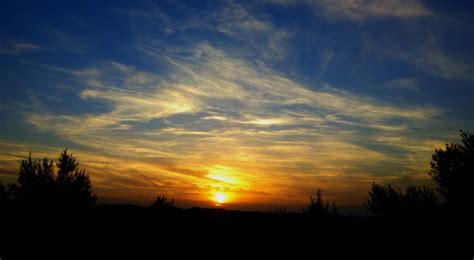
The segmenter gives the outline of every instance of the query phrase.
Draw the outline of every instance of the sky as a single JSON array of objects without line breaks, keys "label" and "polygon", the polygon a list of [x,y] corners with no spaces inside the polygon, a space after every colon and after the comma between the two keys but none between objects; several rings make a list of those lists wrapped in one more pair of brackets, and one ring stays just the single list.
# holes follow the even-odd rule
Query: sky
[{"label": "sky", "polygon": [[459,129],[474,130],[474,116],[474,1],[367,0],[157,1],[12,1],[2,1],[0,12],[0,179],[4,183],[15,182],[20,163],[31,151],[33,157],[56,159],[63,148],[68,147],[89,174],[100,203],[133,203],[148,205],[159,195],[175,198],[177,207],[219,207],[248,210],[269,210],[278,205],[297,211],[302,209],[319,186],[327,199],[335,202],[342,209],[361,208],[372,182],[389,183],[398,186],[430,184],[429,163],[435,148],[443,147],[445,143],[458,141]]}]

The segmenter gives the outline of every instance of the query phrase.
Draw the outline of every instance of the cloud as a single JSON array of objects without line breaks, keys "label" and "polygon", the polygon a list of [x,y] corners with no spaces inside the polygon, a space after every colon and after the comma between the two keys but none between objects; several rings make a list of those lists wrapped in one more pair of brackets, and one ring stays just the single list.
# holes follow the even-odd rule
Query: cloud
[{"label": "cloud", "polygon": [[36,52],[42,49],[41,47],[35,44],[29,42],[17,41],[7,41],[2,44],[0,44],[0,54],[13,55],[20,55],[20,54]]},{"label": "cloud", "polygon": [[424,46],[424,48],[412,52],[402,51],[389,51],[389,54],[393,57],[405,61],[414,65],[421,70],[434,76],[449,79],[457,79],[470,81],[474,81],[474,68],[473,64],[461,58],[447,54],[438,48],[431,46]]},{"label": "cloud", "polygon": [[249,45],[266,59],[279,60],[285,57],[287,54],[284,47],[288,38],[291,37],[292,34],[283,29],[275,27],[275,25],[268,21],[263,20],[246,9],[237,3],[229,2],[221,11],[214,15],[212,15],[212,20],[216,20],[216,30],[225,34],[231,37],[242,44]]},{"label": "cloud", "polygon": [[[158,5],[151,5],[147,9],[131,10],[120,9],[119,12],[126,15],[131,18],[134,29],[138,35],[148,35],[150,31],[159,31],[163,34],[172,35],[178,35],[191,38],[195,38],[194,30],[204,31],[208,33],[223,35],[239,46],[233,50],[242,54],[249,55],[249,53],[262,59],[270,61],[277,61],[286,57],[287,53],[286,49],[287,41],[292,35],[292,33],[272,23],[268,16],[264,16],[252,9],[252,5],[245,6],[237,1],[224,1],[217,2],[214,9],[210,11],[198,11],[189,12],[187,8],[180,9],[181,14],[179,18],[169,16],[164,13]],[[143,26],[143,19],[149,20],[153,27]]]},{"label": "cloud", "polygon": [[[289,79],[271,70],[261,63],[253,63],[229,56],[222,51],[207,44],[200,44],[195,46],[192,60],[168,54],[165,58],[174,69],[172,74],[167,76],[158,76],[148,72],[142,72],[113,63],[118,70],[96,73],[72,73],[67,68],[61,71],[82,78],[87,82],[90,77],[95,79],[98,74],[104,77],[122,71],[122,82],[109,87],[105,80],[101,78],[99,86],[91,86],[81,91],[80,96],[84,101],[95,100],[106,102],[111,106],[111,112],[76,116],[43,116],[31,114],[27,116],[27,121],[41,128],[63,129],[76,135],[78,131],[90,132],[111,129],[130,129],[132,122],[146,123],[152,120],[169,118],[182,114],[194,115],[195,119],[190,126],[195,123],[197,128],[205,126],[205,122],[220,122],[221,127],[245,127],[245,125],[266,126],[273,126],[277,125],[308,128],[323,127],[329,128],[339,125],[400,131],[400,123],[392,124],[391,120],[401,120],[411,123],[428,121],[442,111],[433,107],[411,107],[396,106],[367,97],[358,96],[326,85],[318,90],[313,90]],[[164,58],[155,54],[153,46],[141,49],[146,55],[156,58]],[[78,124],[86,127],[67,127]],[[84,71],[94,71],[94,69],[85,69]]]},{"label": "cloud", "polygon": [[4,40],[4,42],[0,44],[0,54],[7,55],[21,55],[31,53],[43,52],[52,53],[57,53],[59,52],[64,53],[85,54],[88,48],[81,39],[75,35],[63,32],[56,29],[45,27],[42,32],[44,38],[38,41],[41,43],[33,43],[29,41],[21,41],[12,39],[8,40]]},{"label": "cloud", "polygon": [[390,80],[385,83],[385,86],[389,88],[399,89],[412,90],[419,90],[419,89],[417,85],[417,78],[413,77],[408,77],[410,78],[402,78],[394,79]]},{"label": "cloud", "polygon": [[71,75],[72,76],[83,78],[87,78],[91,80],[95,79],[99,77],[100,77],[100,73],[101,73],[99,69],[93,68],[81,70],[77,70],[64,68],[45,64],[27,61],[22,61],[29,64],[30,64],[39,66],[48,70],[54,71]]},{"label": "cloud", "polygon": [[224,7],[222,11],[217,14],[216,16],[218,23],[216,28],[219,31],[229,35],[233,35],[239,33],[252,33],[265,32],[273,29],[273,25],[270,23],[261,21],[241,6],[235,3],[230,3],[228,6]]},{"label": "cloud", "polygon": [[379,18],[386,18],[391,17],[403,19],[433,15],[433,13],[425,7],[417,0],[387,0],[383,1],[373,0],[317,0],[313,1],[299,0],[275,0],[277,1],[269,1],[278,4],[307,4],[311,5],[322,12],[322,14],[331,20],[344,20],[356,22],[361,22],[372,19]]},{"label": "cloud", "polygon": [[322,75],[323,75],[328,67],[334,59],[336,55],[335,54],[333,51],[327,49],[322,51],[321,50],[320,56],[321,62],[321,66],[319,74]]}]

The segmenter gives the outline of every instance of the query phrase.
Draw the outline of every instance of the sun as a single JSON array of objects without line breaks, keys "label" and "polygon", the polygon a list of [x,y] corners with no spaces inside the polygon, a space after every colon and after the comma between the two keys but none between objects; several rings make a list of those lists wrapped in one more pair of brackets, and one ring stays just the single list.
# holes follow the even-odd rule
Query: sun
[{"label": "sun", "polygon": [[215,194],[214,192],[213,199],[216,203],[217,201],[217,204],[222,204],[226,202],[227,201],[228,195],[222,192],[216,192]]}]

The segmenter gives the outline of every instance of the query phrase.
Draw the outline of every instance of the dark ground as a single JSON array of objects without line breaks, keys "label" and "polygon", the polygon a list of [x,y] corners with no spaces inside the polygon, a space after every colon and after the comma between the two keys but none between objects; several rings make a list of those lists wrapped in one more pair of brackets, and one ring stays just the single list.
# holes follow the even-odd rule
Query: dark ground
[{"label": "dark ground", "polygon": [[316,218],[300,213],[275,214],[258,212],[231,211],[222,209],[206,209],[202,208],[157,210],[133,205],[102,205],[86,210],[10,209],[1,213],[1,240],[0,254],[1,260],[16,259],[47,259],[51,258],[72,259],[96,259],[98,255],[106,259],[120,258],[137,259],[162,259],[215,257],[222,258],[253,258],[257,256],[296,259],[304,258],[319,259],[347,258],[352,259],[366,258],[429,259],[473,259],[472,226],[469,219],[425,216],[421,217],[398,218],[362,217],[341,216],[322,218]]}]

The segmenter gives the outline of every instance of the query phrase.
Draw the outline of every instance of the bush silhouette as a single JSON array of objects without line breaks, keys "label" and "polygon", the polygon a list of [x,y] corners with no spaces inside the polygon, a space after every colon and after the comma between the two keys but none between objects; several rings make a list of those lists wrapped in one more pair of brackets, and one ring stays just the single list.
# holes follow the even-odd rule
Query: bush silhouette
[{"label": "bush silhouette", "polygon": [[432,157],[430,175],[437,185],[437,189],[445,200],[445,204],[450,211],[455,211],[459,213],[464,210],[468,212],[472,212],[474,203],[474,189],[472,189],[474,173],[474,135],[470,132],[460,130],[462,144],[446,144],[445,149],[436,149],[435,153]]},{"label": "bush silhouette", "polygon": [[310,203],[307,207],[303,209],[303,212],[311,216],[320,217],[326,217],[336,215],[338,214],[336,206],[334,202],[332,204],[332,209],[329,209],[329,202],[328,200],[325,204],[323,197],[322,190],[318,188],[315,196],[310,196]]},{"label": "bush silhouette", "polygon": [[377,215],[384,216],[416,215],[418,215],[433,213],[437,208],[437,202],[438,200],[434,190],[432,188],[424,186],[418,187],[412,185],[408,186],[405,193],[402,192],[400,188],[396,190],[389,184],[382,186],[374,182],[369,193],[370,198],[364,205],[368,210]]},{"label": "bush silhouette", "polygon": [[174,209],[177,208],[173,206],[174,202],[174,199],[171,199],[171,201],[168,200],[168,198],[162,195],[163,196],[158,196],[155,200],[149,207],[155,210],[167,210]]},{"label": "bush silhouette", "polygon": [[18,185],[14,184],[10,185],[7,194],[13,199],[29,206],[40,206],[81,207],[88,207],[94,205],[97,198],[93,193],[90,179],[84,170],[79,170],[76,160],[71,153],[69,155],[66,148],[60,155],[58,164],[56,163],[58,170],[57,177],[54,172],[54,162],[45,158],[41,160],[32,160],[31,153],[28,159],[21,162],[18,180]]}]

